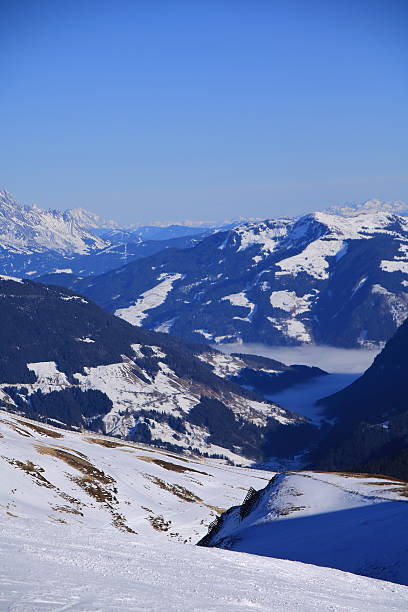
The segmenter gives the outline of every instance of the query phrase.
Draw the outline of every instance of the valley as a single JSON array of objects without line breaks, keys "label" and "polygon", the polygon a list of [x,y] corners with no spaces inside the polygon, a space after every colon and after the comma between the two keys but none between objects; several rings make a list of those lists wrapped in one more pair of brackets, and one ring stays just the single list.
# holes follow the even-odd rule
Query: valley
[{"label": "valley", "polygon": [[329,375],[316,377],[304,382],[297,382],[282,391],[265,394],[265,397],[286,409],[297,413],[317,424],[324,418],[321,406],[316,405],[317,401],[347,387],[359,377],[372,363],[379,350],[355,349],[340,349],[335,347],[315,346],[291,347],[270,347],[266,345],[252,344],[226,344],[219,347],[226,354],[238,352],[257,355],[279,360],[289,364],[298,364],[319,367],[326,371]]}]

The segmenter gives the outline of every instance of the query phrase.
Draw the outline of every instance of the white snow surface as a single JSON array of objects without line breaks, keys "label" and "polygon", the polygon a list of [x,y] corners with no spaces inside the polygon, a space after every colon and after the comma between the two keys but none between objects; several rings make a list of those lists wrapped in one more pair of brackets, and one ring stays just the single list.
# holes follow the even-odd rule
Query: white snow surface
[{"label": "white snow surface", "polygon": [[270,302],[272,306],[290,313],[294,316],[307,311],[310,309],[310,302],[316,296],[313,294],[306,294],[302,296],[298,296],[294,291],[282,290],[278,291],[274,291],[270,296]]},{"label": "white snow surface", "polygon": [[340,253],[344,245],[344,240],[337,240],[319,239],[311,243],[299,254],[280,261],[275,264],[281,269],[276,274],[277,276],[288,275],[295,276],[301,272],[304,272],[310,276],[320,280],[328,278],[329,261],[326,258],[333,257]]},{"label": "white snow surface", "polygon": [[[117,447],[107,448],[100,443],[116,441],[86,432],[82,435],[56,429],[0,412],[0,432],[2,436],[0,507],[0,609],[5,612],[113,612],[122,611],[181,612],[235,612],[258,610],[262,612],[341,612],[399,612],[408,609],[408,591],[406,587],[335,570],[291,561],[192,546],[207,530],[207,525],[220,510],[240,502],[249,486],[262,489],[272,473],[227,466],[209,459],[203,462],[135,444],[118,442]],[[95,468],[94,482],[105,492],[114,492],[114,502],[98,501],[91,489],[81,486],[82,471],[77,467],[89,463]],[[113,480],[104,485],[98,478]],[[201,500],[188,499],[189,492]]]},{"label": "white snow surface", "polygon": [[149,315],[146,312],[159,306],[164,303],[172,289],[175,281],[183,278],[183,275],[178,273],[170,274],[163,273],[156,279],[160,281],[157,285],[141,294],[141,295],[133,305],[116,310],[115,315],[125,320],[134,325],[140,325],[143,320]]}]

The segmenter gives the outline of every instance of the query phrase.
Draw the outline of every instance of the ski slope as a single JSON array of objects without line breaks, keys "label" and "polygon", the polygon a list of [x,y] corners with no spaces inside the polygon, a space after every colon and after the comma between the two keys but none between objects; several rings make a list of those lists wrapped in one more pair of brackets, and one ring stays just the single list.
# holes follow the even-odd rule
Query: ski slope
[{"label": "ski slope", "polygon": [[224,509],[242,502],[249,487],[263,489],[274,473],[230,466],[210,459],[201,462],[194,457],[183,456],[86,432],[81,434],[58,429],[0,411],[0,610],[6,612],[58,612],[175,611],[291,611],[307,612],[322,610],[360,612],[402,611],[408,608],[408,589],[403,586],[307,564],[193,546],[207,531],[209,523]]},{"label": "ski slope", "polygon": [[131,612],[139,611],[148,612],[284,612],[405,612],[408,607],[408,588],[325,568],[288,561],[264,558],[214,549],[207,549],[122,533],[111,529],[102,530],[85,526],[81,529],[26,519],[7,520],[3,517],[1,521],[2,536],[0,542],[0,609],[5,612]]}]

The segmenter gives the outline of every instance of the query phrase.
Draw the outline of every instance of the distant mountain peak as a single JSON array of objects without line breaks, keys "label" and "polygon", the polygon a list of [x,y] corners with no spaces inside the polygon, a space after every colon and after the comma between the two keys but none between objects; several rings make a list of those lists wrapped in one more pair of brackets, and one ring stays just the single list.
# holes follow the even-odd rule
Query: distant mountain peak
[{"label": "distant mountain peak", "polygon": [[361,203],[354,203],[338,205],[334,205],[324,210],[326,212],[347,217],[360,215],[366,213],[377,213],[381,212],[399,214],[408,214],[408,205],[401,201],[391,201],[387,202],[377,198],[373,198]]},{"label": "distant mountain peak", "polygon": [[117,221],[110,219],[106,219],[97,214],[83,208],[77,207],[78,208],[67,209],[64,213],[66,217],[75,221],[82,227],[88,229],[117,229],[122,227]]},{"label": "distant mountain peak", "polygon": [[105,246],[105,242],[85,229],[75,218],[59,210],[46,210],[34,205],[24,206],[18,203],[8,191],[0,191],[0,249],[17,254],[23,254],[40,253],[46,251],[52,251],[64,254],[84,254],[95,248],[101,248]]}]

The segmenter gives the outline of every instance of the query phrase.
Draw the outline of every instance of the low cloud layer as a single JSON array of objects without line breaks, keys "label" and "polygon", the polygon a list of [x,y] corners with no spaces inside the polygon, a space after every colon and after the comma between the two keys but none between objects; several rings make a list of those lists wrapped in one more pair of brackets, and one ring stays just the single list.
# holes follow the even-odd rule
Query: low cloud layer
[{"label": "low cloud layer", "polygon": [[333,373],[362,373],[370,366],[379,350],[350,349],[344,349],[327,346],[314,346],[280,347],[273,347],[260,344],[224,344],[216,347],[226,353],[237,352],[260,355],[272,358],[287,364],[300,364],[319,367],[328,372]]}]

